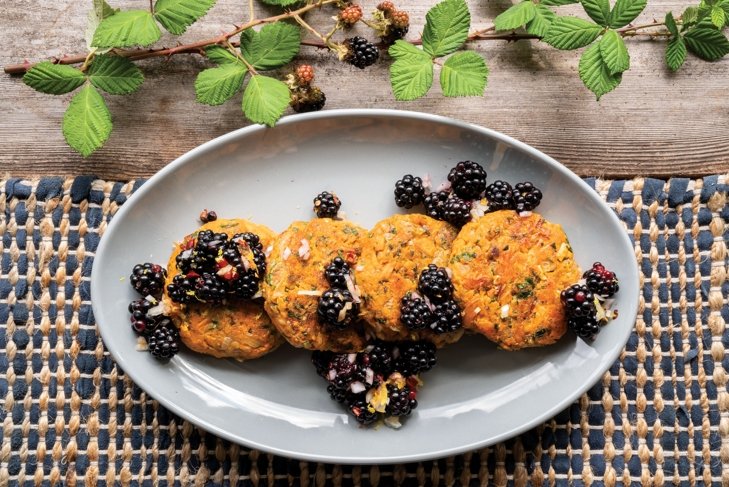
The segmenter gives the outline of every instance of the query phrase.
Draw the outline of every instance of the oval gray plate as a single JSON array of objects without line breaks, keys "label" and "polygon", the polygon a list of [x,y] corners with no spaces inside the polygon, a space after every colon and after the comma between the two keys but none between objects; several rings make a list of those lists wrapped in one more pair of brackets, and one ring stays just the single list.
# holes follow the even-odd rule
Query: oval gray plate
[{"label": "oval gray plate", "polygon": [[[412,461],[449,455],[488,445],[518,434],[559,413],[599,379],[619,355],[633,327],[638,301],[638,271],[631,242],[618,218],[582,180],[554,160],[527,145],[490,130],[436,116],[391,110],[336,110],[283,118],[274,129],[254,125],[231,133],[196,148],[165,167],[123,205],[106,230],[94,262],[91,283],[93,309],[104,343],[123,370],[141,387],[169,409],[213,433],[248,446],[300,459],[348,463],[382,463]],[[472,336],[440,352],[438,366],[425,374],[418,407],[401,429],[362,429],[327,395],[325,382],[315,374],[308,352],[285,346],[264,358],[246,363],[213,359],[184,350],[166,365],[158,363],[147,353],[135,351],[136,339],[130,328],[126,305],[136,297],[127,280],[133,264],[146,261],[166,263],[174,242],[195,229],[201,208],[215,209],[220,217],[245,217],[282,231],[292,220],[312,218],[311,199],[321,190],[335,190],[349,218],[367,227],[397,211],[392,194],[395,181],[405,173],[430,174],[436,187],[455,163],[468,158],[486,166],[490,180],[533,181],[545,194],[538,212],[563,225],[583,269],[598,259],[618,273],[622,287],[617,297],[618,319],[603,329],[595,343],[589,346],[569,333],[557,346],[514,352],[499,351],[484,338]]]}]

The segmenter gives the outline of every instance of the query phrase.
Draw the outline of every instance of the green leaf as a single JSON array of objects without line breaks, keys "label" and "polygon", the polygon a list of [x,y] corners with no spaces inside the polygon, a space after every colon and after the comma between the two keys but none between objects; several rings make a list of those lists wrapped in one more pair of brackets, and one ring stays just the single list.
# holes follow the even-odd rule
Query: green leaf
[{"label": "green leaf", "polygon": [[529,34],[536,35],[541,37],[545,36],[552,22],[557,16],[553,11],[541,4],[536,4],[535,16],[527,25],[527,31]]},{"label": "green leaf", "polygon": [[626,71],[630,66],[630,58],[625,44],[621,36],[615,30],[607,30],[599,42],[600,54],[610,73],[614,75]]},{"label": "green leaf", "polygon": [[389,48],[388,53],[392,58],[397,59],[414,57],[419,59],[422,58],[427,59],[430,63],[431,57],[421,49],[408,42],[400,40],[398,40]]},{"label": "green leaf", "polygon": [[548,6],[560,6],[572,4],[579,3],[579,0],[541,0],[539,5]]},{"label": "green leaf", "polygon": [[679,34],[678,28],[674,18],[672,12],[669,11],[666,15],[665,18],[665,22],[666,26],[670,33],[674,36],[678,36]]},{"label": "green leaf", "polygon": [[86,85],[73,97],[64,115],[62,126],[62,130],[67,143],[74,149],[86,157],[102,146],[108,138],[112,129],[111,115],[105,103],[103,98],[93,86]]},{"label": "green leaf", "polygon": [[154,7],[154,17],[171,33],[177,35],[184,33],[186,29],[201,17],[205,15],[210,8],[215,4],[216,0],[157,0]]},{"label": "green leaf", "polygon": [[685,60],[687,51],[685,43],[682,37],[677,36],[670,39],[667,45],[665,57],[667,66],[673,71],[677,71],[683,64]]},{"label": "green leaf", "polygon": [[203,70],[198,75],[195,82],[195,89],[197,101],[209,105],[219,105],[230,99],[242,86],[244,78],[248,71],[242,63],[227,63],[218,67]]},{"label": "green leaf", "polygon": [[57,95],[70,92],[74,90],[83,84],[85,80],[84,74],[79,70],[66,65],[60,65],[54,64],[48,61],[44,61],[30,68],[23,77],[23,83],[38,91],[44,93]]},{"label": "green leaf", "polygon": [[444,0],[430,9],[426,15],[426,22],[422,36],[423,50],[434,57],[444,56],[457,50],[467,40],[471,17],[465,0]]},{"label": "green leaf", "polygon": [[610,17],[611,15],[609,1],[607,0],[579,0],[586,12],[590,17],[593,20],[598,24],[605,27],[609,26],[610,22]]},{"label": "green leaf", "polygon": [[422,56],[413,55],[409,55],[396,59],[390,67],[390,79],[392,88],[396,99],[400,101],[407,101],[422,97],[426,94],[432,85],[433,79],[433,64],[432,60],[428,54],[422,52]]},{"label": "green leaf", "polygon": [[443,93],[446,97],[475,96],[479,96],[483,95],[486,85],[488,74],[488,69],[484,59],[479,55],[472,51],[464,51],[455,54],[447,59],[442,68],[440,76],[440,81]]},{"label": "green leaf", "polygon": [[84,36],[88,50],[92,48],[94,34],[98,26],[102,20],[115,14],[120,9],[115,9],[110,6],[103,0],[93,0],[93,5],[88,14],[87,19],[87,25]]},{"label": "green leaf", "polygon": [[647,0],[617,0],[612,10],[610,23],[610,27],[615,28],[619,28],[625,26],[634,20],[645,8],[647,4]]},{"label": "green leaf", "polygon": [[712,27],[706,26],[702,22],[698,25],[685,33],[684,38],[687,49],[700,58],[709,61],[716,61],[729,53],[729,42],[724,34]]},{"label": "green leaf", "polygon": [[141,71],[133,62],[126,58],[118,56],[104,55],[99,55],[94,58],[89,68],[88,73],[89,79],[94,86],[111,94],[122,95],[131,93],[137,90],[144,80],[144,77]]},{"label": "green leaf", "polygon": [[494,25],[497,31],[511,30],[516,29],[526,24],[534,18],[536,14],[536,5],[530,0],[523,0],[504,11],[494,19]]},{"label": "green leaf", "polygon": [[241,35],[241,52],[243,56],[255,69],[268,70],[280,67],[291,61],[299,53],[301,34],[299,27],[288,23],[276,22],[265,26],[258,32],[248,28]]},{"label": "green leaf", "polygon": [[260,123],[273,126],[289,105],[290,97],[289,89],[286,84],[276,79],[260,75],[253,75],[244,92],[243,97],[242,108],[244,113],[247,118],[256,123]]},{"label": "green leaf", "polygon": [[108,4],[105,0],[93,0],[93,6],[92,10],[98,18],[102,20],[113,15],[119,11],[119,9],[115,9]]},{"label": "green leaf", "polygon": [[623,74],[611,74],[607,66],[602,57],[599,44],[594,44],[585,50],[579,61],[579,76],[587,88],[595,94],[598,101],[604,95],[619,86]]},{"label": "green leaf", "polygon": [[591,43],[597,38],[601,31],[601,27],[591,22],[575,17],[567,16],[565,17],[558,17],[554,19],[543,39],[543,41],[558,49],[567,50],[575,49],[586,46]]},{"label": "green leaf", "polygon": [[721,5],[714,5],[711,10],[710,17],[713,24],[719,29],[723,28],[726,22],[726,15],[724,10]]},{"label": "green leaf", "polygon": [[243,64],[241,60],[233,53],[227,49],[220,46],[214,45],[205,48],[206,55],[208,59],[216,64],[221,65],[231,63]]},{"label": "green leaf", "polygon": [[93,40],[93,46],[102,48],[109,47],[126,47],[138,45],[143,46],[149,45],[157,41],[161,37],[161,32],[150,12],[142,10],[129,10],[127,11],[121,11],[103,20],[96,29]]},{"label": "green leaf", "polygon": [[262,0],[263,3],[270,5],[282,7],[290,6],[291,5],[302,2],[304,0]]},{"label": "green leaf", "polygon": [[681,17],[683,22],[684,28],[685,31],[685,27],[694,23],[698,20],[698,8],[695,6],[688,6],[684,11]]}]

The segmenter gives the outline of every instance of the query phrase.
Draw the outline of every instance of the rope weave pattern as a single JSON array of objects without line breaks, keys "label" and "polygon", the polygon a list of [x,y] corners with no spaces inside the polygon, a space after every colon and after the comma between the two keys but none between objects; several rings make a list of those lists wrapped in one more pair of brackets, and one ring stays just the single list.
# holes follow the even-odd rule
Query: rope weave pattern
[{"label": "rope weave pattern", "polygon": [[696,179],[586,180],[619,215],[634,243],[642,290],[636,327],[619,359],[587,393],[555,418],[513,439],[488,448],[438,460],[398,465],[348,466],[306,462],[266,454],[224,441],[169,413],[128,378],[114,363],[97,334],[90,305],[89,278],[97,244],[114,213],[144,181],[110,182],[89,177],[0,180],[0,485],[240,485],[264,487],[386,486],[390,485],[529,486],[729,485],[729,433],[729,352],[729,277],[729,205],[729,174]]}]

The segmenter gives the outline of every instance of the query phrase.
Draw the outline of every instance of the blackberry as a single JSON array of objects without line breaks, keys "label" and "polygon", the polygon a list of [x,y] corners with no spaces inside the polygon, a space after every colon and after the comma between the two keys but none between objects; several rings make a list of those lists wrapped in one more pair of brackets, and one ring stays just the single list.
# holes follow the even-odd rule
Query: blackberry
[{"label": "blackberry", "polygon": [[215,274],[207,273],[203,273],[196,282],[195,295],[200,301],[207,303],[220,303],[225,299],[226,291],[226,284],[220,277]]},{"label": "blackberry", "polygon": [[427,341],[407,341],[400,342],[396,345],[398,356],[395,363],[395,370],[407,377],[422,372],[430,370],[437,363],[435,345]]},{"label": "blackberry", "polygon": [[377,374],[387,377],[393,370],[394,363],[392,346],[386,342],[378,341],[373,344],[369,345],[362,354],[362,361],[364,366],[369,367]]},{"label": "blackberry", "polygon": [[178,303],[185,304],[193,302],[195,299],[195,294],[196,282],[199,276],[189,276],[182,274],[174,276],[173,281],[167,287],[168,294],[171,300]]},{"label": "blackberry", "polygon": [[594,294],[585,285],[575,284],[570,287],[562,291],[560,296],[562,304],[565,308],[568,317],[594,317],[596,314],[596,308],[594,302]]},{"label": "blackberry", "polygon": [[[350,354],[344,353],[339,354],[335,354],[330,362],[326,378],[330,383],[341,389],[348,389],[350,384],[355,381],[362,379],[360,368],[355,359],[354,361],[350,360]],[[331,379],[329,375],[333,369],[333,372]]]},{"label": "blackberry", "polygon": [[471,203],[462,199],[455,195],[450,195],[444,205],[442,219],[456,227],[461,227],[471,219]]},{"label": "blackberry", "polygon": [[348,264],[340,257],[336,257],[325,269],[324,273],[326,279],[332,288],[343,289],[348,289],[346,277],[351,275],[351,270]]},{"label": "blackberry", "polygon": [[531,182],[524,182],[522,183],[517,183],[514,188],[513,192],[514,204],[514,208],[517,212],[530,211],[534,210],[540,203],[542,198],[542,194],[540,190],[534,186]]},{"label": "blackberry", "polygon": [[327,391],[332,399],[341,404],[342,403],[346,402],[349,394],[346,389],[341,389],[337,387],[333,384],[329,384],[327,387]]},{"label": "blackberry", "polygon": [[333,193],[325,191],[315,197],[313,201],[314,205],[314,211],[319,218],[336,218],[338,212],[341,206],[341,200]]},{"label": "blackberry", "polygon": [[439,334],[456,331],[462,327],[462,310],[456,301],[451,299],[441,303],[437,303],[434,310],[435,320],[430,324],[430,328],[436,333]]},{"label": "blackberry", "polygon": [[406,326],[410,330],[420,330],[430,326],[434,319],[433,313],[424,300],[418,297],[413,297],[411,293],[407,293],[401,300],[400,313],[400,322]]},{"label": "blackberry", "polygon": [[[255,234],[248,232],[233,235],[226,247],[226,250],[236,250],[241,258],[248,258],[246,250],[250,249],[256,269],[252,270],[260,279],[264,276],[267,268],[265,255],[259,237]],[[241,274],[245,273],[245,268],[240,260],[235,264],[226,258],[228,262],[236,266]],[[224,259],[226,254],[224,250]]]},{"label": "blackberry", "polygon": [[306,86],[310,85],[314,78],[314,68],[310,65],[301,65],[296,68],[295,73],[295,79],[299,86]]},{"label": "blackberry", "polygon": [[198,233],[197,241],[192,253],[191,269],[199,273],[215,269],[216,264],[216,260],[222,253],[228,238],[227,234],[223,233],[215,233],[207,230]]},{"label": "blackberry", "polygon": [[175,259],[177,268],[181,273],[186,274],[191,271],[192,267],[192,263],[193,249],[187,249],[178,254]]},{"label": "blackberry", "polygon": [[378,414],[372,405],[368,403],[364,397],[359,397],[356,399],[352,400],[349,406],[349,412],[353,415],[357,422],[363,425],[369,425],[375,422],[378,418]]},{"label": "blackberry", "polygon": [[425,191],[421,177],[415,177],[409,174],[408,174],[396,182],[394,191],[395,197],[395,201],[398,207],[410,208],[422,202],[425,196]]},{"label": "blackberry", "polygon": [[417,401],[414,392],[406,385],[401,389],[400,389],[393,385],[387,385],[388,397],[388,402],[384,413],[389,416],[409,416],[412,410],[417,407]]},{"label": "blackberry", "polygon": [[398,40],[403,39],[409,30],[409,26],[403,27],[397,27],[394,25],[388,25],[385,30],[381,38],[383,43],[387,45],[393,44]]},{"label": "blackberry", "polygon": [[330,368],[330,364],[335,355],[333,352],[328,351],[324,351],[314,350],[312,354],[311,360],[316,369],[317,374],[322,377],[326,378],[327,375]]},{"label": "blackberry", "polygon": [[178,341],[179,334],[176,328],[170,324],[168,325],[157,327],[148,338],[148,350],[156,359],[168,359],[177,354],[179,350]]},{"label": "blackberry", "polygon": [[395,11],[396,10],[395,6],[392,1],[386,0],[378,4],[376,8],[381,11],[385,13],[391,13]]},{"label": "blackberry", "polygon": [[426,214],[432,218],[439,220],[444,220],[444,214],[445,206],[450,194],[448,191],[441,191],[437,192],[432,192],[425,196],[423,201]]},{"label": "blackberry", "polygon": [[259,291],[260,278],[256,274],[254,270],[250,269],[251,270],[238,275],[237,279],[233,280],[229,286],[232,293],[236,296],[242,299],[252,299]]},{"label": "blackberry", "polygon": [[435,302],[439,302],[447,300],[451,298],[453,294],[453,284],[445,268],[436,266],[435,264],[431,264],[420,273],[417,290],[422,294]]},{"label": "blackberry", "polygon": [[591,268],[582,275],[586,280],[586,285],[593,293],[605,298],[612,297],[619,289],[618,280],[615,273],[606,269],[600,262],[595,262]]},{"label": "blackberry", "polygon": [[572,317],[568,318],[567,323],[568,328],[581,338],[587,341],[593,341],[601,329],[597,320],[594,316],[583,316],[581,317]]},{"label": "blackberry", "polygon": [[346,6],[346,7],[341,10],[338,17],[341,22],[347,26],[351,26],[357,23],[362,17],[363,12],[361,6],[356,4]]},{"label": "blackberry", "polygon": [[489,212],[514,208],[513,193],[513,188],[509,183],[501,180],[498,180],[488,185],[485,191],[485,196],[488,202]]},{"label": "blackberry", "polygon": [[129,279],[132,286],[140,295],[145,296],[150,295],[157,298],[161,297],[164,288],[164,284],[167,274],[166,270],[161,265],[150,263],[136,264]]},{"label": "blackberry", "polygon": [[378,48],[367,40],[359,36],[346,39],[344,42],[347,51],[343,58],[344,61],[358,68],[362,69],[375,63],[379,57],[379,52]]},{"label": "blackberry", "polygon": [[448,179],[451,183],[454,193],[461,198],[468,200],[471,199],[477,199],[482,192],[486,189],[486,172],[480,164],[472,161],[461,161],[449,172]]},{"label": "blackberry", "polygon": [[129,304],[128,309],[131,315],[130,319],[132,328],[136,334],[147,335],[157,327],[158,321],[156,317],[147,316],[147,311],[159,303],[156,300],[152,301],[145,299],[138,299]]},{"label": "blackberry", "polygon": [[326,100],[326,96],[319,87],[306,86],[295,89],[291,91],[290,100],[290,105],[295,112],[300,113],[306,113],[320,110],[325,106]]},{"label": "blackberry", "polygon": [[359,304],[354,302],[353,298],[350,292],[344,289],[328,289],[322,295],[319,300],[317,311],[318,319],[321,324],[327,325],[333,329],[338,330],[344,330],[353,324],[357,317],[359,310]]}]

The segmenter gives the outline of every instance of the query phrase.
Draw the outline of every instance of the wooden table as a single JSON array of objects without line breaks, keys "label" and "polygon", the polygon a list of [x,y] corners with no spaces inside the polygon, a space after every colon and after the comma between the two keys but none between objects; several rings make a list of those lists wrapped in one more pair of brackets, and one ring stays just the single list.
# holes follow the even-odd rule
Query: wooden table
[{"label": "wooden table", "polygon": [[[303,47],[300,59],[313,65],[318,73],[317,83],[327,95],[326,109],[364,107],[412,110],[449,116],[501,131],[532,145],[564,163],[579,174],[608,177],[653,176],[698,176],[729,171],[729,100],[729,59],[709,64],[690,56],[684,68],[677,74],[670,73],[663,62],[664,42],[630,39],[628,45],[632,61],[620,87],[597,102],[577,76],[578,53],[559,51],[537,41],[488,41],[470,45],[486,57],[491,73],[484,97],[455,99],[443,98],[436,88],[425,98],[411,102],[395,102],[390,88],[386,61],[364,71],[338,62],[330,52]],[[104,148],[85,160],[65,145],[59,124],[71,95],[53,96],[40,94],[25,86],[17,76],[0,75],[0,170],[14,176],[94,174],[102,178],[123,180],[152,174],[167,163],[201,143],[247,124],[240,111],[240,96],[221,107],[207,107],[196,102],[193,87],[196,73],[210,64],[198,55],[180,55],[166,61],[158,58],[140,62],[147,80],[138,92],[128,97],[106,96],[114,118],[114,132]],[[17,0],[3,4],[0,65],[85,52],[83,36],[90,2],[35,0]],[[245,18],[245,3],[239,0],[219,0],[216,6],[180,39],[181,43],[216,35]],[[488,2],[471,0],[472,28],[490,26],[494,17],[512,3],[504,0]],[[418,37],[427,10],[435,1],[400,0],[397,4],[411,13],[411,37]],[[669,9],[678,15],[688,3],[669,0],[652,0],[637,22],[661,19]],[[148,2],[123,0],[110,2],[117,8],[145,8]],[[159,45],[174,45],[177,39],[167,35]],[[366,12],[374,8],[376,0],[362,2]],[[275,10],[258,7],[258,15],[270,15]],[[564,13],[579,13],[579,7],[562,7]]]}]

